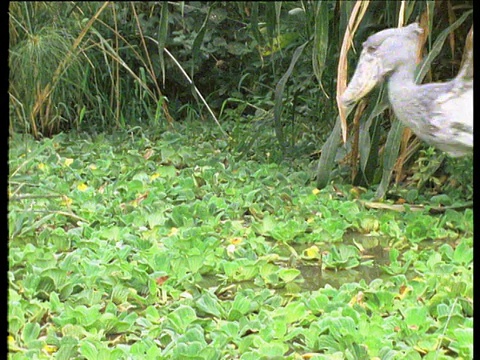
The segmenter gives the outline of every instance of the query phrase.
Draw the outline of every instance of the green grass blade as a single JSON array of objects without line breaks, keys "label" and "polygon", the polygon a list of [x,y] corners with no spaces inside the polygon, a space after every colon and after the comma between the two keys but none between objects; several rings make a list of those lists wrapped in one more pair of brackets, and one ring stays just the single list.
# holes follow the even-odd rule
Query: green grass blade
[{"label": "green grass blade", "polygon": [[162,3],[162,7],[159,24],[158,33],[158,50],[160,65],[162,73],[162,79],[164,85],[165,83],[165,70],[164,49],[167,37],[168,31],[168,18],[169,20],[168,6],[166,2]]},{"label": "green grass blade", "polygon": [[194,77],[194,68],[196,60],[198,57],[200,50],[201,45],[203,41],[207,28],[208,21],[210,17],[211,12],[213,8],[213,5],[209,7],[207,14],[201,27],[197,35],[194,40],[192,47],[192,59],[191,78],[193,81]]},{"label": "green grass blade", "polygon": [[286,84],[288,80],[292,73],[296,63],[300,57],[305,47],[309,43],[308,41],[297,48],[294,53],[292,57],[289,67],[278,83],[275,90],[274,118],[275,129],[278,140],[282,147],[286,146],[282,128],[281,123],[281,117],[283,105],[283,95]]},{"label": "green grass blade", "polygon": [[392,126],[388,134],[387,140],[385,146],[385,150],[383,158],[383,171],[382,178],[376,193],[376,198],[383,198],[388,188],[392,172],[398,156],[400,145],[402,135],[404,128],[401,122],[397,120],[392,123]]},{"label": "green grass blade", "polygon": [[250,21],[250,26],[254,39],[257,41],[258,45],[263,46],[264,42],[263,38],[259,30],[258,25],[258,2],[254,2],[253,1],[252,6]]},{"label": "green grass blade", "polygon": [[430,68],[432,63],[440,53],[445,41],[449,35],[451,33],[461,25],[472,12],[473,11],[467,11],[456,21],[451,25],[442,31],[437,37],[429,53],[425,58],[419,67],[417,71],[416,79],[417,83],[421,82]]},{"label": "green grass blade", "polygon": [[317,168],[317,173],[316,180],[318,189],[322,189],[329,184],[331,172],[335,163],[335,158],[337,150],[340,145],[341,141],[340,135],[341,127],[341,121],[338,115],[334,128],[330,134],[328,138],[322,147],[321,154]]},{"label": "green grass blade", "polygon": [[328,47],[328,38],[329,34],[328,29],[329,21],[329,13],[326,8],[327,2],[321,1],[318,5],[316,9],[314,29],[313,49],[312,56],[312,60],[313,70],[319,84],[321,85],[322,81],[322,75],[325,68],[325,65]]},{"label": "green grass blade", "polygon": [[369,115],[366,121],[360,124],[359,135],[359,144],[360,166],[361,170],[365,173],[367,170],[367,164],[371,164],[370,158],[373,156],[377,157],[379,154],[373,154],[372,141],[370,134],[370,129],[372,125],[378,123],[373,121],[389,107],[388,102],[384,96],[380,95],[377,102],[375,106]]}]

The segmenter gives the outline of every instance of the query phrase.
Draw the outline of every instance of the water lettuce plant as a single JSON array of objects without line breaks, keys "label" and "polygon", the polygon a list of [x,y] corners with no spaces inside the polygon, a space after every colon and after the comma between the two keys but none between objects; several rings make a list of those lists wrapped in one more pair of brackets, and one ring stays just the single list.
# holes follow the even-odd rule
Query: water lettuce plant
[{"label": "water lettuce plant", "polygon": [[11,138],[9,158],[9,260],[8,281],[9,359],[306,359],[444,359],[473,358],[473,210],[448,210],[438,214],[430,214],[428,205],[420,211],[365,207],[375,192],[337,185],[318,190],[314,187],[312,168],[307,160],[274,163],[268,156],[239,156],[227,141],[221,140],[217,129],[202,123],[189,123],[187,132],[178,124],[177,129],[160,133],[62,134],[38,142],[25,135]]}]

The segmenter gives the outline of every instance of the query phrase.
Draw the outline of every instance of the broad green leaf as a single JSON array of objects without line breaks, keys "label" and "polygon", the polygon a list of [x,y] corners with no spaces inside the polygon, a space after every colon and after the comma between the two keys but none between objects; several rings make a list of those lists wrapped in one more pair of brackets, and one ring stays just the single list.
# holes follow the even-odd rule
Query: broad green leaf
[{"label": "broad green leaf", "polygon": [[335,352],[342,349],[342,347],[339,342],[334,336],[330,335],[319,335],[317,339],[315,346],[316,350],[326,350],[329,352]]},{"label": "broad green leaf", "polygon": [[265,357],[269,358],[282,357],[288,350],[288,345],[282,342],[271,340],[267,342],[260,337],[255,337],[253,342],[258,349],[256,352],[258,357]]},{"label": "broad green leaf", "polygon": [[241,317],[248,313],[250,310],[251,302],[252,301],[247,298],[239,294],[237,294],[232,304],[232,306],[229,312],[228,317],[229,320],[237,320]]},{"label": "broad green leaf", "polygon": [[414,308],[410,308],[405,311],[405,323],[409,326],[415,326],[419,328],[425,328],[425,326],[429,326],[426,323],[427,320],[428,310],[425,306],[421,306],[423,307]]},{"label": "broad green leaf", "polygon": [[162,352],[160,348],[155,344],[151,344],[148,348],[145,354],[147,358],[152,359],[161,358]]},{"label": "broad green leaf", "polygon": [[55,358],[58,359],[66,360],[74,358],[78,356],[78,352],[77,350],[78,344],[78,340],[70,336],[65,336],[61,338],[60,343],[59,349],[55,354]]},{"label": "broad green leaf", "polygon": [[291,323],[303,320],[308,314],[308,311],[304,303],[300,302],[291,302],[283,308],[278,311],[277,313],[284,314],[286,322],[290,324]]},{"label": "broad green leaf", "polygon": [[217,297],[215,297],[211,292],[206,292],[197,299],[195,303],[197,308],[202,311],[206,313],[214,316],[218,318],[222,317],[223,310],[219,301]]},{"label": "broad green leaf", "polygon": [[191,255],[187,257],[188,262],[188,266],[189,270],[193,273],[197,273],[204,265],[205,256],[201,255]]},{"label": "broad green leaf", "polygon": [[197,319],[196,313],[192,308],[187,306],[181,305],[181,306],[169,314],[167,317],[170,323],[173,327],[173,329],[179,333],[184,333],[190,324]]},{"label": "broad green leaf", "polygon": [[301,271],[297,269],[295,269],[281,268],[278,274],[279,276],[283,281],[287,283],[292,281],[298,277],[300,274],[301,276]]},{"label": "broad green leaf", "polygon": [[60,312],[64,309],[64,305],[60,300],[59,295],[55,292],[51,292],[50,295],[50,308],[52,312]]},{"label": "broad green leaf", "polygon": [[167,166],[162,166],[157,169],[157,173],[161,176],[159,177],[170,178],[175,178],[176,176],[177,169],[173,166],[165,165]]},{"label": "broad green leaf", "polygon": [[454,252],[453,255],[453,260],[458,263],[462,265],[469,265],[473,260],[473,249],[471,246],[467,245],[465,241],[463,241],[456,247]]},{"label": "broad green leaf", "polygon": [[39,324],[35,323],[27,323],[24,328],[22,332],[22,337],[25,342],[27,344],[34,340],[37,340],[40,333],[40,328]]},{"label": "broad green leaf", "polygon": [[317,293],[313,293],[308,299],[306,303],[309,309],[315,314],[320,314],[324,312],[325,308],[329,301],[327,296],[323,294]]},{"label": "broad green leaf", "polygon": [[54,280],[49,276],[41,276],[39,280],[37,290],[40,291],[44,291],[45,293],[49,293],[55,290],[56,288]]},{"label": "broad green leaf", "polygon": [[91,360],[98,359],[98,351],[95,345],[90,341],[86,339],[82,341],[79,350],[80,354],[84,356],[87,360]]},{"label": "broad green leaf", "polygon": [[274,217],[269,215],[267,215],[262,219],[261,223],[254,223],[252,226],[259,234],[264,235],[270,235],[272,231],[277,225],[277,223]]},{"label": "broad green leaf", "polygon": [[111,293],[111,298],[114,303],[119,304],[126,302],[130,293],[129,289],[124,287],[124,286],[117,284],[112,288]]}]

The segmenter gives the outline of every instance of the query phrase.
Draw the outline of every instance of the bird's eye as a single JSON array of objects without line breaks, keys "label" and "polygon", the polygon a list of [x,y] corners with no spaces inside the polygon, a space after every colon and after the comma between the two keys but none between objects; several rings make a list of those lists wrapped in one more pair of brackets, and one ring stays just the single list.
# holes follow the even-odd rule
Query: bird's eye
[{"label": "bird's eye", "polygon": [[377,47],[377,46],[372,44],[372,43],[367,40],[362,45],[365,51],[371,53],[376,51]]}]

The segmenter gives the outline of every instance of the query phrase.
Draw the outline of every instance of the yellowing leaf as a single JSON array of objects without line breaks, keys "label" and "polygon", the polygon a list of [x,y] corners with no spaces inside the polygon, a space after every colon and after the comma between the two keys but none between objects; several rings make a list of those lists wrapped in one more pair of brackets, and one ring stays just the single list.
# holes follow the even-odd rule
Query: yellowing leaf
[{"label": "yellowing leaf", "polygon": [[396,297],[397,298],[401,300],[405,298],[412,290],[413,289],[409,286],[404,285],[400,286],[399,293]]},{"label": "yellowing leaf", "polygon": [[137,198],[130,202],[131,205],[135,207],[137,207],[141,202],[147,198],[149,193],[147,192],[143,194],[140,194]]},{"label": "yellowing leaf", "polygon": [[362,307],[365,307],[364,300],[364,293],[361,291],[360,291],[350,300],[349,305],[352,306],[356,304],[357,304]]},{"label": "yellowing leaf", "polygon": [[314,245],[304,250],[302,255],[303,255],[302,257],[306,259],[319,259],[321,256],[319,248],[316,246]]},{"label": "yellowing leaf", "polygon": [[[433,349],[427,349],[423,348],[420,346],[414,346],[413,348],[418,352],[421,354],[426,354],[430,351],[435,351],[435,349],[431,350]],[[415,331],[419,328],[417,326],[416,329],[411,328]]]},{"label": "yellowing leaf", "polygon": [[[283,49],[294,41],[299,36],[295,33],[284,33],[286,34],[281,34],[277,36],[277,37],[273,39],[273,47],[269,45],[264,47],[260,46],[259,47],[260,53],[261,51],[262,56],[268,56],[279,51]],[[267,28],[262,28],[259,32],[265,32],[263,31]]]},{"label": "yellowing leaf", "polygon": [[172,236],[177,234],[178,232],[178,228],[172,227],[168,235],[168,236]]},{"label": "yellowing leaf", "polygon": [[86,191],[88,188],[88,186],[86,185],[87,184],[81,183],[77,185],[77,189],[82,192]]},{"label": "yellowing leaf", "polygon": [[67,207],[69,207],[73,202],[74,201],[70,198],[66,196],[63,196],[62,205],[63,205]]},{"label": "yellowing leaf", "polygon": [[300,358],[303,359],[308,360],[318,355],[320,355],[320,353],[306,353],[302,354]]},{"label": "yellowing leaf", "polygon": [[8,339],[8,348],[9,352],[20,352],[25,350],[21,348],[16,344],[14,337],[10,335],[7,339]]},{"label": "yellowing leaf", "polygon": [[94,164],[90,164],[92,165],[89,165],[89,168],[92,170],[96,170],[97,168],[98,167]]},{"label": "yellowing leaf", "polygon": [[320,191],[318,188],[314,188],[312,191],[313,196],[314,195],[316,195],[321,192]]},{"label": "yellowing leaf", "polygon": [[103,184],[99,187],[97,191],[99,192],[97,193],[103,194],[105,190],[105,188],[107,184],[105,183]]},{"label": "yellowing leaf", "polygon": [[71,158],[65,158],[64,163],[66,166],[70,166],[73,162],[74,160]]},{"label": "yellowing leaf", "polygon": [[148,149],[143,156],[145,160],[146,159],[147,160],[148,159],[154,154],[154,150],[152,149]]},{"label": "yellowing leaf", "polygon": [[43,351],[48,354],[52,354],[56,352],[59,349],[56,346],[52,345],[45,344],[43,347]]}]

